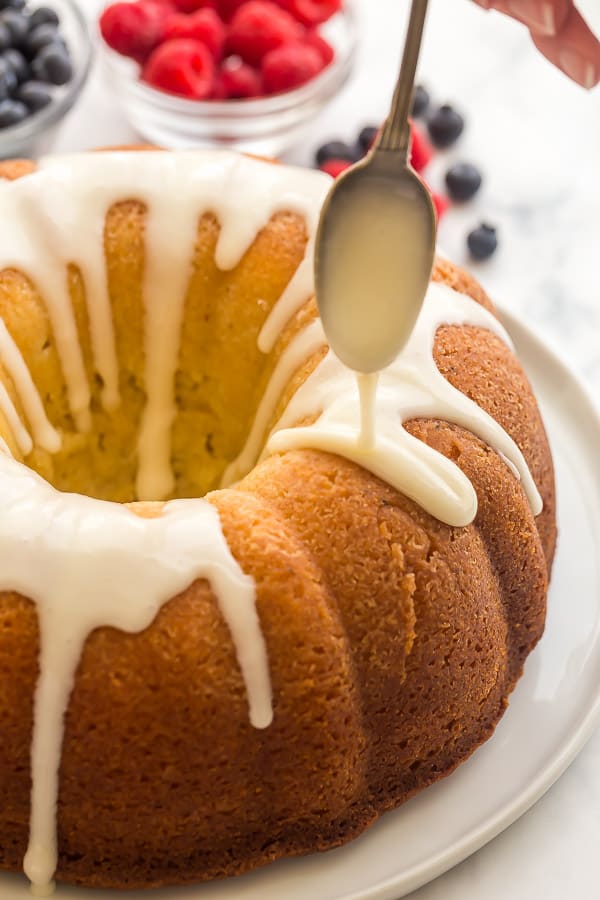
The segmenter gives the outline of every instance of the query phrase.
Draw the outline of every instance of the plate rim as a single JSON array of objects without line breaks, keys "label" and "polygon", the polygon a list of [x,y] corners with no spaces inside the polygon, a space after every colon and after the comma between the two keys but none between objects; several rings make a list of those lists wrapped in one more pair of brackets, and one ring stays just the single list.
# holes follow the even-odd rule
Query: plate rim
[{"label": "plate rim", "polygon": [[[600,683],[594,698],[575,731],[552,756],[551,760],[532,782],[528,789],[479,827],[462,836],[430,860],[414,865],[408,872],[389,878],[375,886],[344,895],[340,900],[397,900],[435,880],[485,846],[513,824],[535,805],[565,772],[600,726]],[[572,391],[578,394],[589,415],[588,425],[597,429],[600,438],[600,405],[583,379],[572,367],[559,347],[548,336],[540,337],[531,322],[521,315],[496,302],[498,316],[512,339],[525,339],[535,353],[546,357]],[[600,473],[600,456],[596,463]]]}]

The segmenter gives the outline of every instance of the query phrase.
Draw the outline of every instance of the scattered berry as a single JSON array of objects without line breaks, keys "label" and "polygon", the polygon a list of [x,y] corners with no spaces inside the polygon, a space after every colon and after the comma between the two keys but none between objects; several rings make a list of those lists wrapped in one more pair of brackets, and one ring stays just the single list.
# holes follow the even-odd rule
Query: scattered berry
[{"label": "scattered berry", "polygon": [[325,66],[328,66],[332,62],[335,57],[335,53],[334,49],[330,43],[318,33],[317,29],[308,29],[304,37],[304,43],[316,49],[319,53]]},{"label": "scattered berry", "polygon": [[464,119],[451,105],[443,105],[436,110],[430,117],[427,123],[430,137],[434,145],[439,148],[445,148],[453,144],[461,134],[464,128]]},{"label": "scattered berry", "polygon": [[349,161],[344,159],[328,159],[320,166],[320,170],[330,175],[331,177],[336,178],[345,171],[353,164]]},{"label": "scattered berry", "polygon": [[448,198],[436,192],[432,192],[432,198],[436,211],[438,222],[443,216],[447,210],[449,206]]},{"label": "scattered berry", "polygon": [[379,128],[375,126],[366,126],[359,132],[358,143],[363,154],[366,154],[370,150],[374,143],[379,132]]},{"label": "scattered berry", "polygon": [[[227,44],[229,53],[239,55],[243,60],[251,65],[259,65],[268,53],[286,45],[299,41],[302,37],[303,32],[297,21],[287,12],[268,0],[250,0],[238,9],[231,21]],[[312,48],[306,48],[319,58],[319,71],[322,67],[321,56]],[[277,88],[273,93],[290,88]]]},{"label": "scattered berry", "polygon": [[429,106],[430,102],[430,97],[425,88],[421,85],[416,85],[413,93],[413,97],[411,115],[416,118],[420,117],[425,113]]},{"label": "scattered berry", "polygon": [[482,183],[482,176],[478,169],[473,165],[469,163],[458,163],[451,167],[446,173],[445,180],[449,195],[454,201],[463,202],[472,198],[478,191]]},{"label": "scattered berry", "polygon": [[47,44],[37,55],[32,64],[31,69],[34,75],[38,80],[47,82],[58,86],[63,85],[70,81],[73,76],[73,68],[68,54],[64,46],[61,43]]},{"label": "scattered berry", "polygon": [[419,173],[423,171],[431,159],[433,154],[432,148],[421,130],[413,124],[411,124],[411,144],[410,163],[414,170]]},{"label": "scattered berry", "polygon": [[266,54],[262,63],[262,76],[265,93],[270,94],[281,93],[292,90],[311,80],[319,74],[324,68],[323,60],[317,50],[312,47],[298,43],[278,47]]},{"label": "scattered berry", "polygon": [[302,24],[308,27],[319,25],[330,19],[333,15],[341,10],[343,4],[342,0],[276,0],[276,2],[287,10]]},{"label": "scattered berry", "polygon": [[189,15],[181,13],[173,13],[165,19],[163,37],[165,41],[175,39],[187,39],[199,41],[207,47],[216,61],[220,60],[223,56],[226,34],[225,26],[215,10],[208,8],[203,8]]},{"label": "scattered berry", "polygon": [[215,98],[222,99],[247,99],[262,96],[262,83],[259,72],[245,63],[238,57],[229,57],[224,63],[219,74],[217,85],[215,89]]},{"label": "scattered berry", "polygon": [[341,160],[352,163],[358,160],[359,156],[351,146],[341,141],[332,141],[323,145],[318,149],[315,157],[317,166],[322,168],[325,163],[331,160]]},{"label": "scattered berry", "polygon": [[483,223],[470,232],[467,238],[467,244],[472,257],[477,260],[484,260],[490,257],[496,251],[498,244],[497,233],[495,228],[487,224]]},{"label": "scattered berry", "polygon": [[5,99],[0,102],[0,128],[4,128],[16,125],[25,120],[29,114],[28,108],[21,102],[10,99]]},{"label": "scattered berry", "polygon": [[212,93],[215,81],[215,65],[210,51],[200,42],[184,39],[165,42],[153,52],[144,68],[142,77],[145,82],[161,90],[196,100],[207,99]]},{"label": "scattered berry", "polygon": [[40,110],[50,104],[52,99],[52,95],[47,85],[41,82],[29,81],[19,86],[15,95],[18,100],[25,104],[32,113]]},{"label": "scattered berry", "polygon": [[169,9],[157,3],[137,3],[119,2],[107,7],[100,19],[100,27],[101,33],[108,46],[121,54],[143,63],[162,38],[165,19]]},{"label": "scattered berry", "polygon": [[0,9],[12,8],[20,10],[24,8],[26,4],[26,0],[0,0]]}]

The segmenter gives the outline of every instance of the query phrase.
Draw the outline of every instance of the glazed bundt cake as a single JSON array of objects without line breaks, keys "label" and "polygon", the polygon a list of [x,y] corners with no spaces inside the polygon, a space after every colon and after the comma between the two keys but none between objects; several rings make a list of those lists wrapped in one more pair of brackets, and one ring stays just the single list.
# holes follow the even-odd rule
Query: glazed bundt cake
[{"label": "glazed bundt cake", "polygon": [[[406,350],[382,376],[377,401],[377,443],[365,453],[347,437],[358,434],[358,400],[353,377],[327,349],[312,295],[312,245],[329,177],[224,153],[110,152],[0,165],[0,498],[0,867],[25,871],[39,892],[54,878],[87,886],[129,888],[187,883],[240,873],[277,858],[331,848],[356,836],[381,814],[448,773],[490,736],[542,628],[555,536],[553,470],[545,433],[531,389],[483,290],[466,273],[438,258],[421,317]],[[327,451],[343,430],[349,450],[345,457]]]}]

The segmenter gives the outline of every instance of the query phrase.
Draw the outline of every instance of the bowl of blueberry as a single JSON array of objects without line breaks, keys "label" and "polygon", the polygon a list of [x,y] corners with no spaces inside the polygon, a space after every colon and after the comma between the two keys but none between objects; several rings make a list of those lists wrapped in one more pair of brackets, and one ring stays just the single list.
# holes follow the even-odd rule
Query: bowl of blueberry
[{"label": "bowl of blueberry", "polygon": [[91,41],[84,16],[75,0],[0,0],[0,158],[37,155],[44,152],[57,126],[76,101],[89,73],[92,55]]},{"label": "bowl of blueberry", "polygon": [[173,149],[218,145],[265,155],[275,155],[296,141],[310,120],[339,92],[352,71],[358,34],[354,0],[131,0],[110,3],[99,18],[103,62],[116,96],[133,128],[148,141]]}]

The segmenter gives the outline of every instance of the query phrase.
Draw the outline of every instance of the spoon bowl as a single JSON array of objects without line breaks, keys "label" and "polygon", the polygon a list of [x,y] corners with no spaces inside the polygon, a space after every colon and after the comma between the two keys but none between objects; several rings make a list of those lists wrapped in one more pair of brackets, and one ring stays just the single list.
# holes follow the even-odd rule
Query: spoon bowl
[{"label": "spoon bowl", "polygon": [[429,281],[435,250],[436,214],[429,191],[400,154],[376,149],[363,161],[345,172],[337,181],[325,202],[316,241],[318,250],[315,263],[316,294],[323,325],[332,349],[346,366],[363,373],[376,372],[391,364],[408,340],[418,316]]}]

